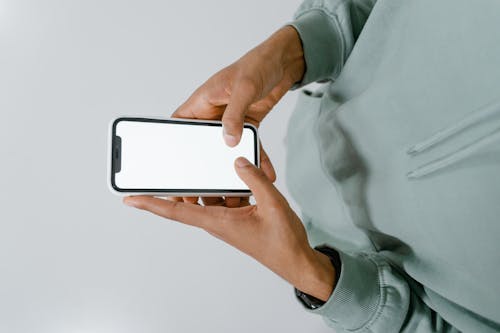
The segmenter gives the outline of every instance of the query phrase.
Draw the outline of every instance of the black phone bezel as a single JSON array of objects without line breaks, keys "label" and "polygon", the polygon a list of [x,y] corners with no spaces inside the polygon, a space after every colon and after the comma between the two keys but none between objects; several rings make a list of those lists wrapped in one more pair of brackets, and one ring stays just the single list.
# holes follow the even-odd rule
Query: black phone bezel
[{"label": "black phone bezel", "polygon": [[[205,193],[209,194],[214,193],[249,194],[252,191],[243,189],[126,189],[118,187],[115,183],[115,176],[117,165],[117,160],[115,160],[115,150],[119,144],[119,160],[121,164],[121,138],[116,135],[116,127],[119,122],[124,121],[146,122],[159,123],[166,123],[180,125],[188,125],[211,126],[222,127],[221,123],[206,122],[198,120],[194,121],[182,119],[174,119],[176,120],[166,119],[144,118],[138,117],[121,117],[114,120],[112,124],[111,143],[111,186],[115,191],[123,193],[183,193]],[[258,159],[258,138],[256,128],[253,126],[246,124],[243,127],[251,129],[254,135],[254,164],[259,166],[260,162]]]}]

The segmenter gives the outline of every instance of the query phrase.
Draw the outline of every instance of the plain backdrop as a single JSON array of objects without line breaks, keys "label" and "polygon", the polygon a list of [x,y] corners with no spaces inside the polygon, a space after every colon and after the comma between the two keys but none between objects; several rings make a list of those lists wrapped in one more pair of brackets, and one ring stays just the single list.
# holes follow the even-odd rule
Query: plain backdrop
[{"label": "plain backdrop", "polygon": [[[235,60],[289,20],[300,1],[260,0],[249,1],[87,0],[0,0],[0,332],[75,333],[182,332],[330,332],[320,317],[306,312],[294,298],[292,287],[250,258],[202,231],[129,208],[108,191],[106,183],[106,150],[108,122],[117,115],[168,116],[199,85],[214,72]],[[277,187],[286,194],[283,138],[288,119],[297,95],[289,93],[261,126],[261,138],[278,172]]]}]

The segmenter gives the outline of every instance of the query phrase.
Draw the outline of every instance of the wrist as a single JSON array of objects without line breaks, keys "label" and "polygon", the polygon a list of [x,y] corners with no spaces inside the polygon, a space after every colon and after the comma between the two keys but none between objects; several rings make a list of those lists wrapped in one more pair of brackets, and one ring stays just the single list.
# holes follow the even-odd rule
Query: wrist
[{"label": "wrist", "polygon": [[311,248],[299,273],[295,287],[301,291],[318,299],[326,302],[333,291],[336,281],[336,270],[328,256]]},{"label": "wrist", "polygon": [[273,54],[278,57],[278,61],[284,73],[284,76],[288,78],[292,84],[301,80],[305,71],[305,62],[303,49],[300,37],[296,29],[291,26],[285,26],[276,32],[268,39],[267,43],[269,46],[269,50],[270,54]]}]

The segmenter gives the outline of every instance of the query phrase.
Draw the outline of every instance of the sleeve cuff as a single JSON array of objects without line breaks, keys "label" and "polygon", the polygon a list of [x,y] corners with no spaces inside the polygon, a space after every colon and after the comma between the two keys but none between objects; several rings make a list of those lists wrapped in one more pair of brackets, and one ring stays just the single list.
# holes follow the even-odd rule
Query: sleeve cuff
[{"label": "sleeve cuff", "polygon": [[338,30],[335,19],[320,9],[313,9],[298,15],[294,21],[288,24],[296,29],[300,37],[303,46],[306,69],[302,80],[291,88],[295,89],[315,81],[322,81],[334,79],[339,74],[343,64],[343,45],[340,32]]},{"label": "sleeve cuff", "polygon": [[323,316],[333,323],[350,330],[354,330],[367,325],[379,308],[381,301],[381,290],[379,278],[379,271],[376,262],[366,255],[352,256],[339,251],[341,266],[341,271],[340,276],[330,297],[324,305],[316,309],[309,311]]}]

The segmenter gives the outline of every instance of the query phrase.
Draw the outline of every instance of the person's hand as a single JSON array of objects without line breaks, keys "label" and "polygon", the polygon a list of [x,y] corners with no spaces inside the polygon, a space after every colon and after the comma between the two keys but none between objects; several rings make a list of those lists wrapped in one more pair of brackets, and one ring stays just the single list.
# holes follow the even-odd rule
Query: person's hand
[{"label": "person's hand", "polygon": [[286,200],[274,186],[265,174],[244,158],[240,157],[235,162],[235,168],[240,178],[248,185],[256,199],[256,205],[249,205],[248,201],[242,202],[240,207],[231,208],[214,205],[203,206],[186,202],[176,202],[148,196],[133,196],[124,198],[124,203],[137,208],[149,211],[160,216],[203,229],[209,233],[251,256],[302,291],[319,299],[326,301],[329,297],[333,289],[335,281],[335,270],[328,257],[310,247],[305,230],[299,218],[289,206]]},{"label": "person's hand", "polygon": [[[298,34],[294,28],[289,25],[279,30],[265,41],[250,51],[234,63],[215,74],[203,84],[173,113],[171,117],[198,119],[222,120],[224,137],[226,143],[230,146],[236,146],[240,140],[244,122],[249,122],[258,127],[262,120],[289,89],[302,78],[305,68],[301,41]],[[223,205],[229,207],[237,207],[245,203],[244,198],[232,197],[224,198],[203,198],[203,203]],[[273,182],[277,177],[268,155],[260,145],[260,165],[266,176]],[[197,203],[199,197],[170,197],[169,200]]]},{"label": "person's hand", "polygon": [[244,121],[249,122],[257,126],[295,82],[299,81],[303,75],[305,67],[301,42],[298,34],[294,28],[289,25],[279,30],[265,41],[250,51],[234,63],[215,74],[197,89],[172,115],[172,117],[222,120],[224,139],[229,146],[235,146],[240,142]]}]

